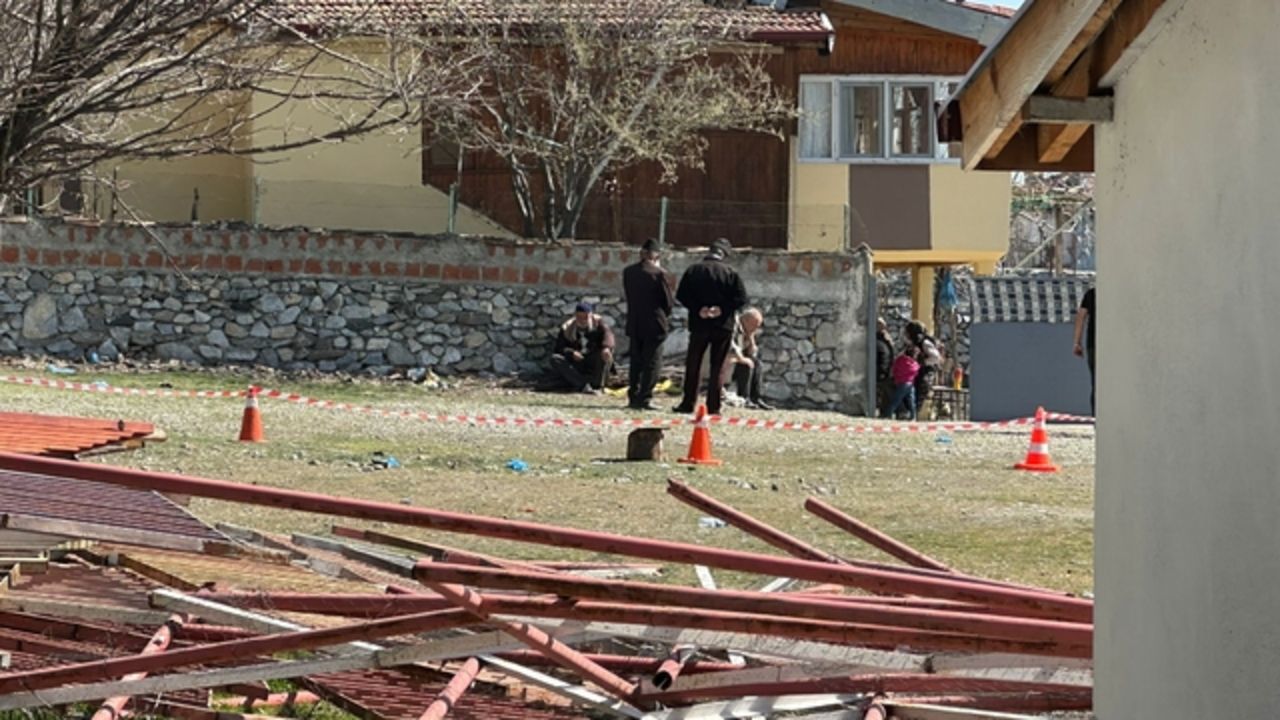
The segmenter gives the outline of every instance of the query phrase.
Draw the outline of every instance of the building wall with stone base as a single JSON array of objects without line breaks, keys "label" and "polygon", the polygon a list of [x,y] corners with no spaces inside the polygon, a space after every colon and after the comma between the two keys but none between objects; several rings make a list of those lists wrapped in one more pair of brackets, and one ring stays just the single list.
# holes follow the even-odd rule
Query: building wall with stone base
[{"label": "building wall with stone base", "polygon": [[[581,299],[593,302],[618,331],[620,357],[626,355],[625,304],[621,298],[621,269],[639,259],[635,249],[613,244],[548,244],[486,238],[401,236],[179,226],[103,227],[33,221],[0,223],[0,353],[78,358],[95,351],[101,358],[172,359],[199,365],[246,364],[293,370],[385,374],[397,368],[428,367],[442,374],[534,375],[545,370],[555,331]],[[862,253],[743,252],[731,258],[767,319],[761,350],[766,370],[765,396],[784,405],[862,412],[865,395],[869,257]],[[673,252],[665,264],[676,275],[702,253]],[[680,353],[687,338],[680,309],[667,354]]]}]

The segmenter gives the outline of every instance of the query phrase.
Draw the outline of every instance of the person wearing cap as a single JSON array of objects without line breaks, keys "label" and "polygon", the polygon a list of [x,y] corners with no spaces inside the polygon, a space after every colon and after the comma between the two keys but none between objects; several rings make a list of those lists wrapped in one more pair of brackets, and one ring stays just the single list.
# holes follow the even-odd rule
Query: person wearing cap
[{"label": "person wearing cap", "polygon": [[650,238],[642,245],[640,261],[624,268],[622,278],[627,307],[627,319],[626,332],[630,342],[630,363],[629,368],[628,407],[637,410],[657,410],[652,401],[654,387],[657,381],[662,359],[662,348],[669,331],[670,317],[674,304],[672,289],[667,276],[660,264],[662,247],[657,239]]},{"label": "person wearing cap", "polygon": [[551,361],[552,368],[563,382],[572,389],[591,394],[598,394],[604,386],[612,365],[615,342],[614,335],[606,320],[595,312],[589,303],[581,302],[576,305],[574,315],[563,323],[558,331]]},{"label": "person wearing cap", "polygon": [[720,413],[722,398],[720,373],[728,357],[737,313],[749,303],[742,277],[725,261],[732,250],[727,238],[718,238],[713,242],[707,255],[684,272],[676,292],[676,298],[688,311],[690,336],[686,362],[683,400],[673,410],[678,413],[690,413],[694,411],[701,380],[701,369],[704,356],[710,350],[710,375],[707,392],[707,411],[714,415]]}]

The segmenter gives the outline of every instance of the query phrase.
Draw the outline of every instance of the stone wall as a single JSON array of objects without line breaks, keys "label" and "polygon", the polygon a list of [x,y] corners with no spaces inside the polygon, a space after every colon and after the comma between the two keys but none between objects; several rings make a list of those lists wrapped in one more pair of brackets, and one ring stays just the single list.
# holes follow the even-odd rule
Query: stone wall
[{"label": "stone wall", "polygon": [[[179,226],[104,227],[25,220],[0,222],[0,354],[44,354],[75,359],[94,351],[102,358],[171,359],[199,365],[252,364],[288,369],[383,374],[405,367],[429,367],[441,374],[533,375],[544,370],[555,330],[581,298],[591,302],[619,328],[620,356],[625,352],[625,306],[620,297],[620,270],[638,259],[635,250],[614,244],[546,244],[484,238],[430,237]],[[768,398],[787,405],[861,411],[864,394],[868,257],[864,254],[795,254],[747,251],[732,257],[754,301],[768,316],[762,347]],[[672,252],[665,265],[677,274],[702,253]],[[682,348],[683,313],[679,311],[670,351]]]}]

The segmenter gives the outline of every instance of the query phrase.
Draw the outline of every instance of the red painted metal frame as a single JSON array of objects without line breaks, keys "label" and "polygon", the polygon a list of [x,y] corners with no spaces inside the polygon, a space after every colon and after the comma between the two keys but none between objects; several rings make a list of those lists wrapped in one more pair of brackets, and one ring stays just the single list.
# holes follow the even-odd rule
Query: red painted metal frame
[{"label": "red painted metal frame", "polygon": [[457,604],[461,608],[526,644],[531,648],[554,660],[562,666],[603,689],[617,698],[626,699],[635,694],[637,686],[602,667],[540,629],[529,624],[493,620],[487,604],[479,594],[465,587],[444,583],[429,583],[428,587]]},{"label": "red painted metal frame", "polygon": [[[692,507],[707,513],[795,557],[821,562],[847,564],[843,559],[813,546],[754,518],[679,481],[672,479],[668,481],[667,492],[674,497]],[[863,568],[869,565],[859,563]]]},{"label": "red painted metal frame", "polygon": [[485,595],[483,608],[494,614],[623,623],[674,628],[687,628],[772,636],[892,650],[902,647],[935,651],[1010,653],[1056,657],[1090,658],[1092,651],[1091,645],[1064,645],[880,626],[676,607],[664,607],[571,600],[558,598],[517,598]]},{"label": "red painted metal frame", "polygon": [[[189,618],[185,613],[173,613],[165,623],[157,629],[147,644],[138,656],[151,656],[161,654],[167,651],[175,633],[188,622]],[[117,720],[132,697],[127,695],[109,698],[103,702],[93,715],[91,720]],[[124,676],[124,680],[132,680],[143,679],[148,675],[144,670]]]},{"label": "red painted metal frame", "polygon": [[[651,657],[590,653],[583,653],[584,656],[603,667],[618,673],[652,674],[657,672],[665,660]],[[734,670],[742,670],[741,666],[733,663],[708,660],[694,660],[690,659],[683,667],[682,675],[691,675]],[[532,651],[512,651],[499,653],[498,657],[533,666],[551,664],[550,660],[539,653]]]},{"label": "red painted metal frame", "polygon": [[668,689],[682,673],[687,665],[693,657],[696,649],[692,646],[677,646],[672,649],[668,657],[661,664],[654,674],[652,681],[653,685],[662,690]]},{"label": "red painted metal frame", "polygon": [[804,507],[808,512],[853,535],[891,556],[916,567],[954,574],[953,569],[941,562],[911,547],[816,498],[811,497],[805,500]]},{"label": "red painted metal frame", "polygon": [[975,694],[988,693],[1021,694],[1031,693],[1076,695],[1082,688],[1069,685],[922,674],[891,674],[887,675],[858,675],[703,687],[653,693],[645,697],[649,700],[673,706],[709,700],[745,697],[805,694],[864,694],[883,695],[891,693],[958,693]]},{"label": "red painted metal frame", "polygon": [[[751,591],[717,590],[625,581],[577,577],[425,562],[417,565],[414,572],[418,580],[459,583],[485,588],[512,589],[554,594],[558,596],[780,616],[996,637],[1071,647],[1091,646],[1093,634],[1091,625],[1037,619],[831,601],[818,596],[799,596]],[[396,603],[401,598],[387,598],[388,603]]]},{"label": "red painted metal frame", "polygon": [[862,720],[889,720],[890,716],[885,706],[880,699],[878,699],[869,704],[863,716]]},{"label": "red painted metal frame", "polygon": [[369,640],[390,636],[432,631],[475,624],[470,614],[460,610],[436,611],[357,623],[331,628],[282,633],[185,648],[154,655],[137,655],[75,664],[0,676],[0,693],[46,689],[69,683],[81,683],[112,680],[131,673],[148,672],[218,662],[242,657],[315,648],[361,640]]},{"label": "red painted metal frame", "polygon": [[986,584],[962,578],[922,576],[907,572],[852,567],[660,540],[636,538],[606,533],[332,496],[161,473],[157,473],[0,453],[0,467],[16,471],[71,477],[117,485],[347,517],[375,520],[545,545],[583,549],[672,562],[708,565],[712,567],[820,582],[832,582],[883,593],[921,595],[1033,611],[1050,611],[1068,621],[1091,621],[1093,603],[1089,600]]},{"label": "red painted metal frame", "polygon": [[1052,693],[1029,692],[1025,693],[978,695],[955,695],[933,696],[928,695],[896,696],[886,703],[891,709],[896,705],[935,705],[959,709],[976,709],[1000,712],[1039,713],[1074,711],[1087,711],[1092,709],[1092,690],[1087,687],[1074,692]]},{"label": "red painted metal frame", "polygon": [[473,683],[481,668],[481,662],[475,657],[468,659],[455,673],[433,702],[428,707],[421,716],[419,720],[443,720],[451,711]]}]

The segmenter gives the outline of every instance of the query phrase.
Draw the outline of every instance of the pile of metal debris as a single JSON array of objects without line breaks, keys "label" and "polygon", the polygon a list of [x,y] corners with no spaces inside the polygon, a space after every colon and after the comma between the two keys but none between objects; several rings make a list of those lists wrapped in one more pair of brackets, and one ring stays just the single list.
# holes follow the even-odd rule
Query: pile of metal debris
[{"label": "pile of metal debris", "polygon": [[[668,488],[673,496],[784,551],[785,555],[756,553],[55,459],[0,453],[0,711],[48,707],[110,720],[126,713],[209,720],[251,718],[269,708],[329,703],[361,718],[387,720],[624,717],[656,720],[777,717],[955,720],[1088,710],[1091,706],[1092,601],[1062,593],[974,577],[947,567],[815,499],[805,509],[897,558],[894,564],[853,561],[822,551],[675,481]],[[280,535],[201,523],[178,504],[191,496],[326,515],[334,521],[329,535]],[[406,527],[586,551],[600,558],[551,562],[509,559],[443,546]],[[718,589],[711,569],[761,576],[751,591]],[[667,565],[694,565],[700,588],[654,581]]]}]

